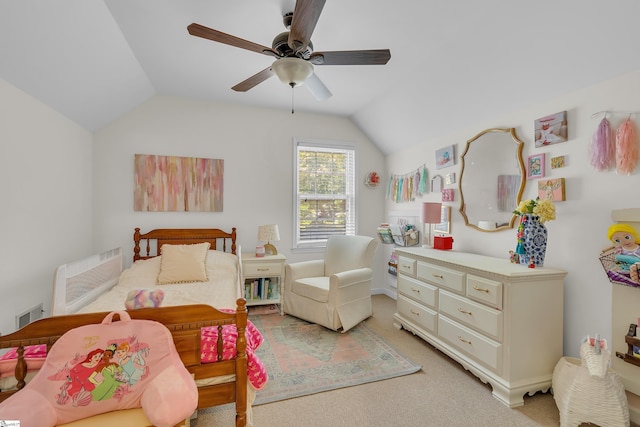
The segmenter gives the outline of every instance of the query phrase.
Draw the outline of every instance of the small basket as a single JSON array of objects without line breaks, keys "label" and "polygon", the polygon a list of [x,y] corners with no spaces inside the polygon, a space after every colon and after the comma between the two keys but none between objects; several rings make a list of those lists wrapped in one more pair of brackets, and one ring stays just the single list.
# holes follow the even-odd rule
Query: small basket
[{"label": "small basket", "polygon": [[636,283],[631,279],[629,271],[630,264],[629,263],[617,260],[613,249],[603,252],[599,258],[610,282],[615,284],[619,284],[632,287],[640,287],[640,283]]}]

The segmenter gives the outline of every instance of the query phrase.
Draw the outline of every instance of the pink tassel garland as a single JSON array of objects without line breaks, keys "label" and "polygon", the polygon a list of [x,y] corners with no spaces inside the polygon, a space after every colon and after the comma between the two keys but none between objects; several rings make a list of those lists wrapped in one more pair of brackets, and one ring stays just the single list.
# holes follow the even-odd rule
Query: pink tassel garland
[{"label": "pink tassel garland", "polygon": [[596,131],[593,135],[592,140],[590,158],[590,163],[595,170],[601,172],[606,171],[613,167],[615,163],[616,154],[615,153],[615,145],[613,137],[613,133],[608,119],[605,116],[600,123]]},{"label": "pink tassel garland", "polygon": [[616,135],[616,156],[617,172],[623,174],[630,175],[636,167],[638,160],[638,142],[636,138],[636,131],[634,123],[628,118],[623,124],[618,127]]}]

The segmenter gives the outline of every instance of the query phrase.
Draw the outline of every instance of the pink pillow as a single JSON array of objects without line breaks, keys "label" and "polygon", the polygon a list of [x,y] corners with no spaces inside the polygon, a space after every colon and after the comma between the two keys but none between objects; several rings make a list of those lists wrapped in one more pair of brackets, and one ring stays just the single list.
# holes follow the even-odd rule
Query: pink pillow
[{"label": "pink pillow", "polygon": [[[148,320],[132,320],[126,311],[111,312],[100,324],[92,324],[72,329],[59,338],[51,348],[42,368],[24,388],[0,403],[0,420],[20,420],[23,427],[51,427],[99,414],[116,410],[142,407],[145,414],[154,426],[169,427],[189,417],[197,407],[198,395],[196,384],[189,372],[181,361],[169,330],[160,323]],[[120,316],[121,321],[111,322],[115,314]]]}]

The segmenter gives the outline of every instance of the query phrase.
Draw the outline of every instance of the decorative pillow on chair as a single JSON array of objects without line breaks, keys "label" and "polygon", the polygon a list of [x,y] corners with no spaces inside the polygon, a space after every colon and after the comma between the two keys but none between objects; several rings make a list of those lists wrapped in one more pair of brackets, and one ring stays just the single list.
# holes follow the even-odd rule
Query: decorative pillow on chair
[{"label": "decorative pillow on chair", "polygon": [[205,282],[208,280],[206,268],[206,259],[211,243],[205,242],[206,243],[179,245],[164,244],[161,248],[161,257],[160,272],[158,278],[158,284],[182,283],[195,282]]},{"label": "decorative pillow on chair", "polygon": [[155,308],[160,306],[164,297],[164,291],[162,290],[137,289],[129,292],[125,301],[125,308],[128,310],[143,308]]},{"label": "decorative pillow on chair", "polygon": [[[195,382],[181,361],[169,330],[161,323],[149,320],[131,320],[127,312],[119,311],[108,314],[101,324],[93,324],[72,329],[63,335],[51,348],[41,370],[24,388],[0,403],[0,420],[21,420],[21,427],[49,427],[74,421],[110,411],[141,407],[149,421],[155,426],[170,427],[189,417],[197,407],[198,394]],[[111,322],[115,314],[120,316],[121,321]]]}]

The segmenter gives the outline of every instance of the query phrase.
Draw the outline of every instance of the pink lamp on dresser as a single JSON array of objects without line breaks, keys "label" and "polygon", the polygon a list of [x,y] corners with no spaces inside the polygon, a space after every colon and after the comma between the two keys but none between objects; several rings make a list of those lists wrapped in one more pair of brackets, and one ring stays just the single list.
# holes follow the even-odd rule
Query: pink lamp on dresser
[{"label": "pink lamp on dresser", "polygon": [[437,224],[441,222],[441,211],[442,203],[432,202],[423,202],[421,207],[420,218],[421,222],[426,226],[427,232],[423,234],[425,234],[426,239],[423,239],[424,242],[422,246],[426,248],[432,246],[431,239],[431,224]]}]

